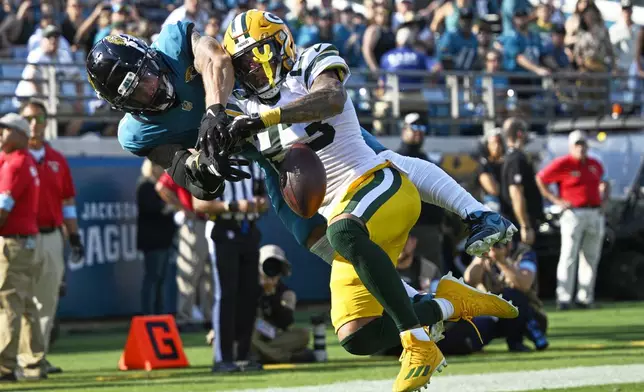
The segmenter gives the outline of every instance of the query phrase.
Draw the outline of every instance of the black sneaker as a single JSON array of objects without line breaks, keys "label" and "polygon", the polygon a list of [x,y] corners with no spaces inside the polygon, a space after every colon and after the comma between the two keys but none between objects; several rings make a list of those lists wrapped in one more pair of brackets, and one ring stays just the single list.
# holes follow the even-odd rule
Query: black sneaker
[{"label": "black sneaker", "polygon": [[585,310],[593,309],[597,309],[600,307],[594,303],[587,303],[589,304],[577,302],[576,304],[577,308]]},{"label": "black sneaker", "polygon": [[253,371],[260,371],[264,370],[263,365],[259,362],[254,360],[250,360],[245,366],[244,364],[243,370],[244,372]]},{"label": "black sneaker", "polygon": [[13,373],[8,373],[0,375],[0,383],[6,383],[17,382],[18,380],[15,374],[12,372]]},{"label": "black sneaker", "polygon": [[241,369],[238,365],[233,362],[216,362],[212,367],[211,371],[214,373],[218,373],[225,374],[239,372],[241,371]]},{"label": "black sneaker", "polygon": [[508,344],[508,348],[509,352],[515,352],[519,353],[524,352],[530,352],[532,351],[529,347],[522,343],[515,343],[513,344]]}]

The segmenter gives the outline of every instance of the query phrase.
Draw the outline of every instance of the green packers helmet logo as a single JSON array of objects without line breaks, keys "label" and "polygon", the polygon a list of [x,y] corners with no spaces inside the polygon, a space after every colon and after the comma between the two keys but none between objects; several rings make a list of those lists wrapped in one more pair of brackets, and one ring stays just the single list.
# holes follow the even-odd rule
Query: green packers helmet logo
[{"label": "green packers helmet logo", "polygon": [[110,35],[105,38],[106,41],[115,45],[126,46],[127,44],[126,40],[121,36],[117,35]]}]

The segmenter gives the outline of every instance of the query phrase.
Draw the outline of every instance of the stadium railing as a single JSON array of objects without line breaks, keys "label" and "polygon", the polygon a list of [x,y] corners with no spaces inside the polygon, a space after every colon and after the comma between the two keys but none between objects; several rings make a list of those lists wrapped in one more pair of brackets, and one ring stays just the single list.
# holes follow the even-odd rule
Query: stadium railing
[{"label": "stadium railing", "polygon": [[[363,69],[355,69],[347,84],[349,95],[355,104],[361,124],[370,130],[374,121],[382,124],[375,132],[384,135],[398,134],[404,114],[418,110],[418,101],[422,99],[430,135],[440,136],[457,135],[480,135],[484,130],[497,126],[506,116],[518,114],[525,116],[536,129],[545,132],[547,122],[557,119],[610,114],[614,104],[619,104],[625,112],[641,111],[644,95],[641,80],[632,76],[595,73],[560,72],[544,78],[528,73],[445,72],[432,74],[414,71],[375,74]],[[46,78],[32,81],[47,84],[48,95],[32,96],[47,101],[52,119],[47,136],[51,139],[58,137],[58,123],[78,119],[95,124],[115,124],[121,119],[122,114],[113,110],[95,94],[87,81],[83,62],[71,64],[38,64],[46,69]],[[26,60],[0,59],[0,113],[16,111],[21,99],[16,97],[16,87],[22,79],[22,71],[27,64]],[[58,109],[60,102],[82,101],[83,112],[61,113]],[[62,86],[83,82],[83,94]],[[76,68],[82,80],[67,76],[66,68]],[[374,108],[385,102],[387,110],[374,116]]]}]

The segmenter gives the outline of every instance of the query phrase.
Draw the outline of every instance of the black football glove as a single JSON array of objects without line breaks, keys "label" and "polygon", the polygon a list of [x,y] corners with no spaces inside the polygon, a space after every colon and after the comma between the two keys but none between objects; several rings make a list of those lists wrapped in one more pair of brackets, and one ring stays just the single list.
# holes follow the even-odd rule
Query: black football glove
[{"label": "black football glove", "polygon": [[250,178],[250,174],[234,166],[248,166],[249,162],[242,159],[231,158],[220,154],[215,148],[214,155],[207,156],[203,150],[190,156],[186,161],[186,165],[188,169],[186,173],[190,181],[196,184],[200,184],[203,189],[215,191],[224,180],[233,182],[240,181],[244,179]]},{"label": "black football glove", "polygon": [[266,127],[259,115],[255,115],[249,116],[245,115],[241,115],[234,118],[234,119],[228,128],[228,137],[236,142],[245,139],[258,133],[264,130]]},{"label": "black football glove", "polygon": [[85,250],[83,245],[81,242],[80,237],[78,233],[70,233],[69,236],[69,245],[70,243],[72,262],[77,263],[81,261],[81,260],[85,255]]},{"label": "black football glove", "polygon": [[199,130],[198,142],[196,146],[198,150],[205,152],[206,156],[209,157],[216,155],[220,152],[226,153],[233,146],[228,145],[230,138],[228,135],[228,128],[231,122],[230,117],[226,114],[224,105],[216,104],[209,107],[202,118]]}]

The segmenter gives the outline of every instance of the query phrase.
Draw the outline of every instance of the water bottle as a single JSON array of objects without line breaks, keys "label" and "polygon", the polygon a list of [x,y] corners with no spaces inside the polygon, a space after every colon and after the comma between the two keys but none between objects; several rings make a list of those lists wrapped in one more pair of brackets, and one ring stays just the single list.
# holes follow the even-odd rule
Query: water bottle
[{"label": "water bottle", "polygon": [[518,106],[518,99],[517,95],[513,89],[509,89],[507,92],[507,96],[506,109],[510,112],[516,111]]}]

